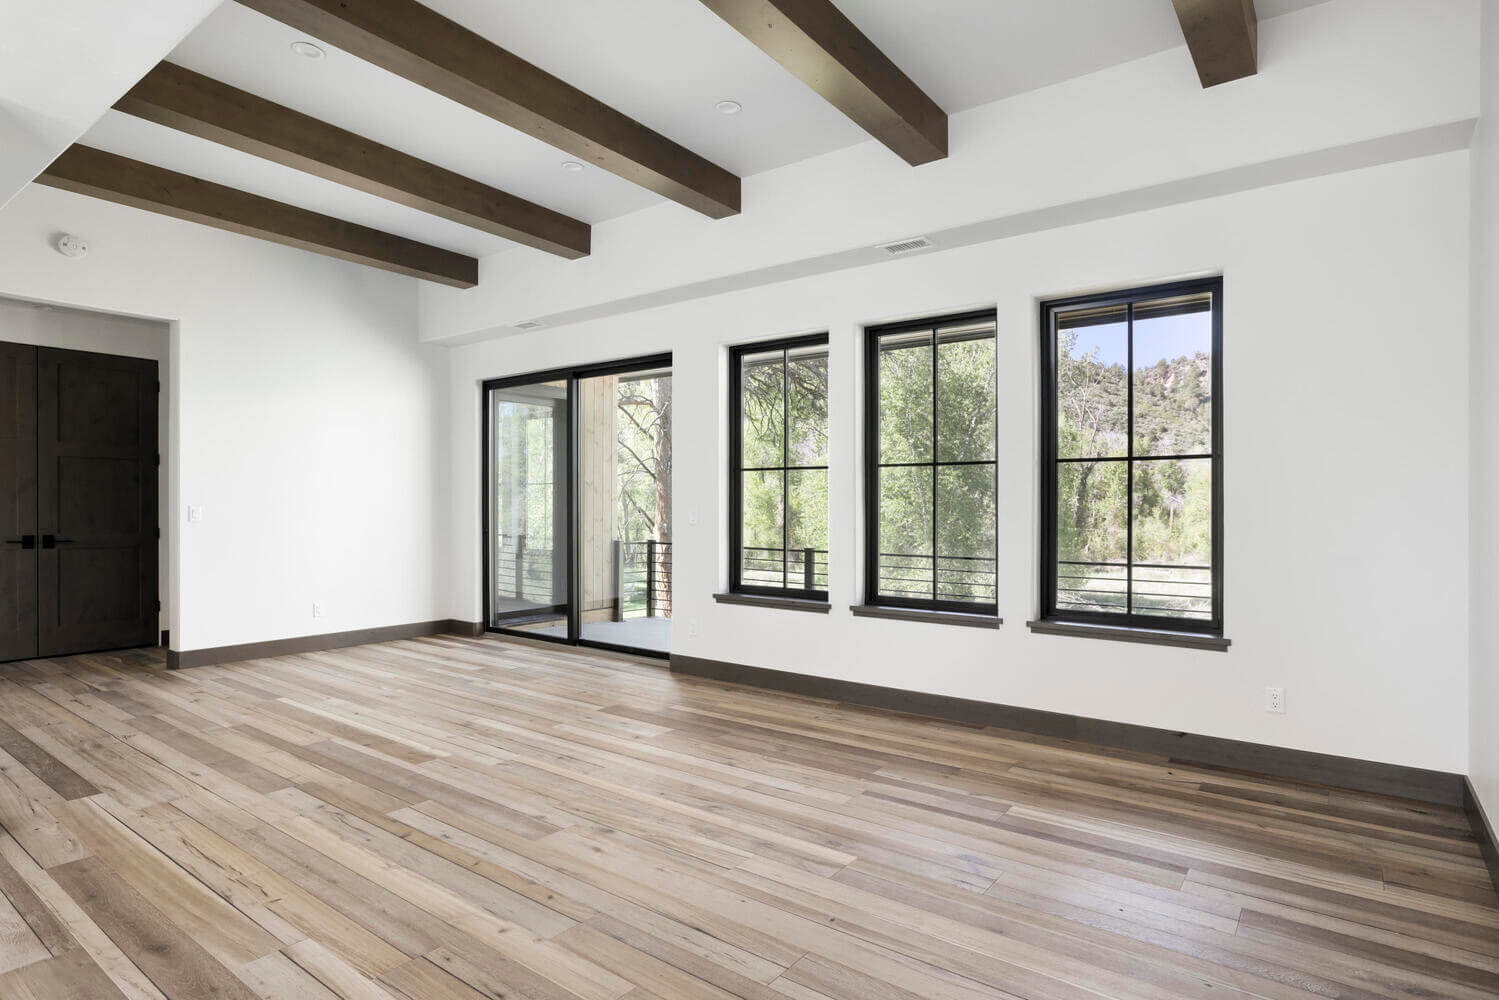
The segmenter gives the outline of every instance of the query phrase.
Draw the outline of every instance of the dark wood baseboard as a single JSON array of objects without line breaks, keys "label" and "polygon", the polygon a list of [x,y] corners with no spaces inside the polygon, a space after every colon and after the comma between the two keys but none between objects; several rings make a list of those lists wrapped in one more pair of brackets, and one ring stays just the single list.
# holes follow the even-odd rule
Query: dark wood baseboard
[{"label": "dark wood baseboard", "polygon": [[972,725],[983,725],[1138,752],[1157,754],[1179,763],[1257,773],[1297,781],[1389,795],[1455,807],[1464,805],[1466,780],[1463,775],[1272,746],[953,697],[800,674],[709,659],[673,654],[670,663],[672,672]]},{"label": "dark wood baseboard", "polygon": [[482,628],[477,632],[471,631],[478,624],[445,619],[432,621],[381,627],[185,651],[168,650],[166,656],[168,669],[176,669],[326,650],[358,645],[437,634],[452,633],[468,636],[482,634]]},{"label": "dark wood baseboard", "polygon": [[1464,799],[1463,805],[1481,852],[1496,893],[1499,893],[1499,833],[1491,823],[1469,780],[1465,778],[1463,783]]},{"label": "dark wood baseboard", "polygon": [[446,625],[445,632],[470,638],[483,636],[486,630],[483,621],[466,621],[455,619],[448,619]]}]

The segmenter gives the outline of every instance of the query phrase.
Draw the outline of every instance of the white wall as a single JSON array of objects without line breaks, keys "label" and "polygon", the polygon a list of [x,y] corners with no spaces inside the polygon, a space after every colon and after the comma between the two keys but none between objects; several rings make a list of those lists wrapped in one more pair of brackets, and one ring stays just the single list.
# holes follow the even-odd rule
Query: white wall
[{"label": "white wall", "polygon": [[1471,781],[1492,822],[1499,822],[1499,0],[1486,0],[1481,34],[1482,56],[1482,116],[1473,151],[1472,355],[1470,364],[1473,426],[1471,528],[1472,685],[1470,699]]},{"label": "white wall", "polygon": [[480,287],[464,291],[429,285],[421,289],[423,337],[457,342],[525,320],[544,318],[551,324],[625,311],[683,296],[701,284],[744,287],[876,261],[877,244],[924,233],[949,246],[971,237],[967,227],[1039,228],[1070,211],[1085,216],[1113,198],[1128,212],[1131,200],[1167,203],[1292,175],[1325,152],[1353,160],[1379,157],[1387,146],[1466,146],[1466,132],[1441,128],[1476,116],[1478,0],[1332,0],[1261,23],[1259,75],[1207,89],[1201,88],[1186,46],[951,115],[951,157],[913,170],[876,140],[744,179],[742,215],[716,222],[669,203],[597,225],[589,258],[569,262],[522,248],[482,260]]},{"label": "white wall", "polygon": [[[440,474],[446,468],[440,351],[417,344],[415,280],[47,188],[31,186],[0,212],[0,294],[170,322],[170,479],[162,513],[174,529],[170,561],[173,647],[183,650],[442,618],[440,549],[444,544]],[[63,259],[49,244],[59,230],[87,238],[92,252],[83,260]],[[204,507],[204,521],[186,523],[188,504]],[[325,604],[326,617],[312,618],[313,602]]]},{"label": "white wall", "polygon": [[0,298],[0,341],[156,360],[158,376],[163,388],[158,405],[158,453],[163,459],[157,475],[161,534],[158,559],[161,606],[157,628],[164,630],[170,628],[170,547],[172,522],[165,515],[169,487],[170,427],[170,401],[169,340],[170,328],[167,323]]},{"label": "white wall", "polygon": [[[1468,351],[1468,155],[1457,152],[1289,184],[457,348],[451,352],[453,449],[452,611],[479,620],[479,382],[483,378],[671,349],[674,353],[676,419],[674,476],[676,653],[1444,770],[1466,771],[1468,387],[1459,363]],[[1226,622],[1233,649],[1224,654],[1031,634],[1023,623],[1037,612],[1037,300],[1044,297],[1211,272],[1225,274]],[[859,601],[858,343],[861,324],[997,305],[1000,384],[999,610],[1006,623],[997,631],[853,618],[847,607]],[[832,333],[830,616],[717,605],[710,596],[726,584],[726,344],[825,329]],[[1262,712],[1264,686],[1285,686],[1289,710],[1281,717]]]}]

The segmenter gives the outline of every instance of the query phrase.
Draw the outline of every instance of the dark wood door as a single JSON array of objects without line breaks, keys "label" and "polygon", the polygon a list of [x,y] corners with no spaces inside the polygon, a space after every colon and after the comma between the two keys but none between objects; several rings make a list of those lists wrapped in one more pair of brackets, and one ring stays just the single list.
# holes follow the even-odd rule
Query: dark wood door
[{"label": "dark wood door", "polygon": [[36,365],[37,347],[0,342],[0,661],[38,656],[37,613],[38,556],[37,539]]},{"label": "dark wood door", "polygon": [[38,654],[48,656],[157,643],[158,528],[157,519],[157,376],[155,361],[39,347],[37,357]]}]

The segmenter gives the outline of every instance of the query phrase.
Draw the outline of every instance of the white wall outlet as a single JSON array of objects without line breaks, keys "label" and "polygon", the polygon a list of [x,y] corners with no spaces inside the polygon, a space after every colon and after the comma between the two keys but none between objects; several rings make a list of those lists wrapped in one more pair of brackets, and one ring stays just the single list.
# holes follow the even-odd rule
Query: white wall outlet
[{"label": "white wall outlet", "polygon": [[190,522],[201,522],[204,518],[204,510],[202,506],[196,505],[189,505],[187,509],[187,520]]},{"label": "white wall outlet", "polygon": [[319,603],[313,603],[312,610],[313,617],[319,618],[324,617],[325,611],[324,606]]},{"label": "white wall outlet", "polygon": [[1265,692],[1265,712],[1275,714],[1285,714],[1285,690],[1280,687],[1266,687]]}]

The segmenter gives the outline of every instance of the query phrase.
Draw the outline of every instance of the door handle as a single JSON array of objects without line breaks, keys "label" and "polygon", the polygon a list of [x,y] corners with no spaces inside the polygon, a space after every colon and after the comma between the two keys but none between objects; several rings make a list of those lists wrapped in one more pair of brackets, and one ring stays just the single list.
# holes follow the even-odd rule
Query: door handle
[{"label": "door handle", "polygon": [[41,537],[41,547],[44,549],[52,549],[61,544],[70,544],[74,540],[65,538],[58,538],[51,534],[43,534]]},{"label": "door handle", "polygon": [[36,547],[36,536],[32,534],[27,534],[16,538],[9,538],[4,540],[6,544],[11,544],[18,545],[24,549],[32,549]]}]

